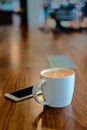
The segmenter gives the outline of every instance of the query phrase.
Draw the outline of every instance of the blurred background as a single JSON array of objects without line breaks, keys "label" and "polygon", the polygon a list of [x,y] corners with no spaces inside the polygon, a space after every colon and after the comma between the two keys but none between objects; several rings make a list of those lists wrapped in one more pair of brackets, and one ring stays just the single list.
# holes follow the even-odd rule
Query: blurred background
[{"label": "blurred background", "polygon": [[39,27],[40,29],[49,30],[56,30],[58,31],[63,30],[67,28],[72,29],[82,29],[87,27],[87,0],[0,0],[0,26],[7,25],[16,25],[14,26],[26,25],[30,26]]}]

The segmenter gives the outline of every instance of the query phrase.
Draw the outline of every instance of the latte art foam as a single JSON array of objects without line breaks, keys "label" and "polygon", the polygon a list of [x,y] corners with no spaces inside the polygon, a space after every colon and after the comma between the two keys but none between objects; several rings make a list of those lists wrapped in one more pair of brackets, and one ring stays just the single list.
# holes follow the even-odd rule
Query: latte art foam
[{"label": "latte art foam", "polygon": [[60,71],[51,72],[47,72],[43,74],[44,76],[49,77],[56,78],[65,77],[69,76],[73,74],[72,71],[64,70],[58,70]]}]

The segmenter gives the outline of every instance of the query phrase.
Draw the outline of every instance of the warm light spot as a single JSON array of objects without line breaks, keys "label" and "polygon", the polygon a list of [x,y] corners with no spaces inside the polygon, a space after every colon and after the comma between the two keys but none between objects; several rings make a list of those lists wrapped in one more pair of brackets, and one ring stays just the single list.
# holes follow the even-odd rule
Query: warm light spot
[{"label": "warm light spot", "polygon": [[11,39],[10,40],[10,60],[12,67],[16,67],[16,69],[19,65],[20,61],[20,37],[17,32],[16,32],[14,36],[12,35]]}]

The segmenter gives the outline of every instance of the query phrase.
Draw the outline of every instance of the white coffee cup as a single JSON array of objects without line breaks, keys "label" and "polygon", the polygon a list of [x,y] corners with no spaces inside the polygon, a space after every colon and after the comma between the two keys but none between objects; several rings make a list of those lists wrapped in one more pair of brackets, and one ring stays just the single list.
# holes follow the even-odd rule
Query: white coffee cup
[{"label": "white coffee cup", "polygon": [[[36,84],[34,85],[32,93],[33,93],[33,96],[35,100],[39,103],[43,105],[46,105],[52,107],[57,107],[59,108],[67,106],[71,103],[74,91],[75,77],[75,72],[73,70],[65,68],[50,68],[52,69],[48,69],[41,71],[40,76],[41,76],[41,80]],[[66,73],[62,76],[59,76],[59,78],[57,74],[57,77],[53,76],[52,74],[51,77],[46,75],[45,74],[49,72],[59,72],[57,71],[64,73],[62,72]],[[40,100],[37,93],[38,93],[39,90],[41,90],[44,98],[46,100],[44,101]]]}]

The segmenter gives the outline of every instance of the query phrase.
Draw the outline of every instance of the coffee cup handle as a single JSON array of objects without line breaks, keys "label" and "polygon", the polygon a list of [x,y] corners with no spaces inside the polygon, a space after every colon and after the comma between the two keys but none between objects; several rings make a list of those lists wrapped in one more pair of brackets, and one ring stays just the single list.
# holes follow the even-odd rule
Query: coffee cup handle
[{"label": "coffee cup handle", "polygon": [[[47,81],[44,79],[41,80],[33,86],[33,88],[32,93],[35,100],[40,104],[44,105],[48,105],[49,104],[45,101],[43,101],[38,98],[38,94],[39,90],[41,90],[42,85]],[[42,92],[42,94],[43,94],[43,93]]]}]

